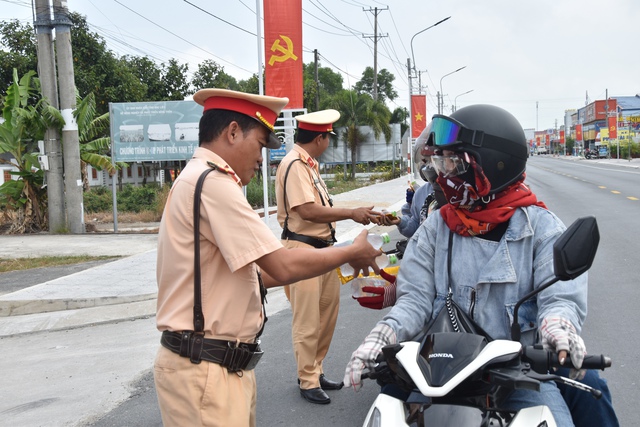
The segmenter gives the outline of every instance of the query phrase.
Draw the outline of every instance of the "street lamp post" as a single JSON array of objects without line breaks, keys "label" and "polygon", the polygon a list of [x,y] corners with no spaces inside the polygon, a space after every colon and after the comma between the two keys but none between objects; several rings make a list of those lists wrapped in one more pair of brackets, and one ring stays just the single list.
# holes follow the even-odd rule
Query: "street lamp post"
[{"label": "street lamp post", "polygon": [[411,47],[411,51],[414,71],[415,71],[415,60],[413,48],[413,41],[416,36],[424,32],[429,29],[434,27],[446,21],[452,17],[450,16],[446,18],[445,18],[426,28],[420,31],[413,35],[413,36],[410,43]]},{"label": "street lamp post", "polygon": [[450,75],[460,71],[467,67],[465,66],[462,67],[457,69],[456,70],[444,75],[440,80],[440,99],[439,108],[438,110],[439,114],[443,114],[444,104],[444,98],[443,100],[444,95],[442,87],[442,80],[446,77]]},{"label": "street lamp post", "polygon": [[453,111],[455,112],[457,109],[457,98],[466,94],[467,94],[474,91],[472,90],[474,89],[467,91],[458,95],[454,98],[454,107]]},{"label": "street lamp post", "polygon": [[[450,16],[443,19],[430,26],[423,29],[413,35],[410,42],[411,48],[411,60],[407,59],[408,67],[409,96],[409,128],[408,147],[408,151],[409,157],[412,155],[413,143],[412,133],[413,131],[412,121],[413,119],[412,96],[412,83],[411,81],[413,77],[411,70],[416,71],[415,65],[415,61],[413,49],[413,41],[416,36],[446,21],[452,17]],[[414,172],[413,161],[409,158],[409,169],[412,176]],[[413,64],[410,63],[413,61]]]}]

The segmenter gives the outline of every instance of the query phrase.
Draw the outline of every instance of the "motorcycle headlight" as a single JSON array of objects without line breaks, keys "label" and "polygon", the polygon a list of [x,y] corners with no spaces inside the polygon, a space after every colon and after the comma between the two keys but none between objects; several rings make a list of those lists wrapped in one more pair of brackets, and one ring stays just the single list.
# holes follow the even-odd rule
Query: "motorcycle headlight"
[{"label": "motorcycle headlight", "polygon": [[367,427],[381,427],[381,414],[378,408],[376,406],[373,411],[369,420],[366,426]]}]

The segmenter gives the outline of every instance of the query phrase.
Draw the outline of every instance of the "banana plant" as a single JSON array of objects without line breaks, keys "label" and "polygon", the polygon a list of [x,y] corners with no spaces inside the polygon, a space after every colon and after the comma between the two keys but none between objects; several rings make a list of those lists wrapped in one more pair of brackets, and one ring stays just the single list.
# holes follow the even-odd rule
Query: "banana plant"
[{"label": "banana plant", "polygon": [[0,157],[0,163],[9,164],[18,169],[9,173],[16,176],[18,180],[9,180],[0,186],[0,205],[4,205],[3,213],[5,217],[10,216],[9,227],[5,232],[18,233],[39,232],[47,229],[47,194],[44,185],[44,175],[37,158],[37,141],[43,139],[46,129],[50,126],[62,127],[64,120],[58,110],[50,105],[41,95],[40,83],[31,70],[19,79],[15,68],[12,81],[2,102],[2,116],[4,120],[0,125],[0,153],[10,153],[12,160]]}]

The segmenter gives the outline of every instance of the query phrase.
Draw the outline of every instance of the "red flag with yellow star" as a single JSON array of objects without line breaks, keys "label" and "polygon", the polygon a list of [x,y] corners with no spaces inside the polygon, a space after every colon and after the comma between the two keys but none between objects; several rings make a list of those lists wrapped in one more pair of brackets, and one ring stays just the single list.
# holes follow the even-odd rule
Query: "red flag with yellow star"
[{"label": "red flag with yellow star", "polygon": [[286,108],[293,109],[303,108],[303,62],[302,39],[302,0],[264,0],[263,6],[264,12],[265,67],[265,95],[290,98]]},{"label": "red flag with yellow star", "polygon": [[582,129],[582,125],[580,124],[575,125],[576,141],[581,141],[583,140]]},{"label": "red flag with yellow star", "polygon": [[411,95],[411,114],[412,138],[417,138],[421,133],[425,129],[427,120],[426,113],[426,95]]}]

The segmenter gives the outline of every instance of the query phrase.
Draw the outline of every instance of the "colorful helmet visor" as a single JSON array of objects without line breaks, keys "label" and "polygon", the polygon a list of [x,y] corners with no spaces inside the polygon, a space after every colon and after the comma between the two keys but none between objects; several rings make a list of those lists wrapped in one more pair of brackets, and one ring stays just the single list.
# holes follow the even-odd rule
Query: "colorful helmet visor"
[{"label": "colorful helmet visor", "polygon": [[[435,147],[441,149],[466,142],[471,142],[471,140],[465,141],[465,137],[468,130],[461,124],[454,119],[441,115],[434,115],[431,124],[431,133],[433,136],[430,140]],[[472,131],[471,130],[469,136],[473,136]]]}]

